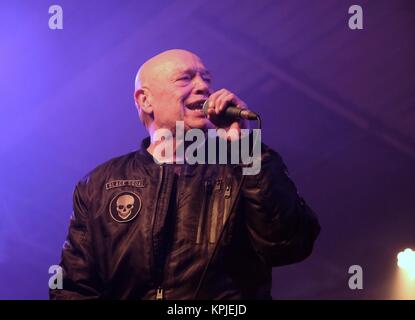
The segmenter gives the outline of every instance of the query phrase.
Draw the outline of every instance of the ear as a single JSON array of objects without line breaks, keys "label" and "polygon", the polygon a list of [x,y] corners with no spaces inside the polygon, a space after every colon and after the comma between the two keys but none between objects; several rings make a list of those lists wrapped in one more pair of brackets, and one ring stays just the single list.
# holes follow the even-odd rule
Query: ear
[{"label": "ear", "polygon": [[145,89],[137,89],[134,94],[134,98],[137,108],[143,112],[150,115],[153,113],[153,108],[149,100],[148,95]]}]

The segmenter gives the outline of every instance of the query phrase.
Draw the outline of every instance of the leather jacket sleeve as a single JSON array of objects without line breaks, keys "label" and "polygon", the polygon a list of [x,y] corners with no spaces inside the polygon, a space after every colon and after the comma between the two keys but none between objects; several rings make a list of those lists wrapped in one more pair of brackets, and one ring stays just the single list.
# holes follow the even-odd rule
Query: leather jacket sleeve
[{"label": "leather jacket sleeve", "polygon": [[73,197],[73,213],[70,220],[68,235],[63,247],[60,265],[63,270],[63,288],[48,291],[51,299],[94,299],[99,297],[99,283],[97,275],[94,269],[94,262],[91,246],[87,208],[81,190],[83,190],[84,185],[81,181],[75,189]]},{"label": "leather jacket sleeve", "polygon": [[267,265],[274,266],[289,264],[301,261],[310,255],[315,241],[320,231],[320,226],[316,216],[312,210],[299,195],[294,184],[287,174],[287,168],[279,154],[262,143],[261,162],[261,171],[256,175],[246,176],[241,192],[246,221],[246,225],[251,242],[255,250]]}]

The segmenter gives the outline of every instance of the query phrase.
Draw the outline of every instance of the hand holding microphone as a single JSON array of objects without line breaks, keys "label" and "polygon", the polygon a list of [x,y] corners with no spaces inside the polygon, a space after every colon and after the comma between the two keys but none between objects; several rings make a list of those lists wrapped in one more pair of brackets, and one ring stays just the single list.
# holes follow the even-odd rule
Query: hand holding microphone
[{"label": "hand holding microphone", "polygon": [[[226,106],[224,111],[221,113],[224,117],[229,118],[236,120],[242,119],[251,120],[257,120],[258,116],[257,114],[245,108],[241,108],[231,103]],[[209,113],[209,100],[206,100],[204,104],[203,105],[203,110],[206,116],[210,116],[209,115],[214,113],[213,110]]]},{"label": "hand holding microphone", "polygon": [[[211,94],[208,99],[203,103],[203,110],[210,122],[218,128],[223,128],[228,132],[232,129],[236,129],[239,136],[240,132],[240,129],[249,128],[248,121],[246,120],[257,120],[258,115],[248,109],[245,103],[234,94],[224,88]],[[233,141],[236,137],[229,138]]]}]

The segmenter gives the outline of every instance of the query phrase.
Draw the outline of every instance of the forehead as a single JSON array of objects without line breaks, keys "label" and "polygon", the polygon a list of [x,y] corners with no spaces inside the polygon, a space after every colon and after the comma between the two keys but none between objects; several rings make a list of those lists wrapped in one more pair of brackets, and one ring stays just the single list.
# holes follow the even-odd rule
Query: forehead
[{"label": "forehead", "polygon": [[189,53],[187,54],[179,54],[163,59],[159,65],[158,71],[162,73],[165,76],[169,77],[178,74],[186,72],[197,72],[204,73],[208,72],[208,71],[203,63],[200,58],[195,55]]}]

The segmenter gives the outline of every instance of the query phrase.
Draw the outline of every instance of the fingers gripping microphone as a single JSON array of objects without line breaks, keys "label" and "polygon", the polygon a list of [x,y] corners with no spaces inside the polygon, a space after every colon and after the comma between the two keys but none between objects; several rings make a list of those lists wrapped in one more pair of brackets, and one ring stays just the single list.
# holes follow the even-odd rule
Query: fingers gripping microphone
[{"label": "fingers gripping microphone", "polygon": [[[240,119],[252,120],[256,120],[258,119],[258,115],[254,112],[253,112],[248,109],[239,108],[234,105],[235,104],[229,104],[228,106],[223,113],[223,116],[229,118],[237,120]],[[209,100],[206,100],[203,104],[203,110],[206,116],[208,116],[208,112]]]}]

